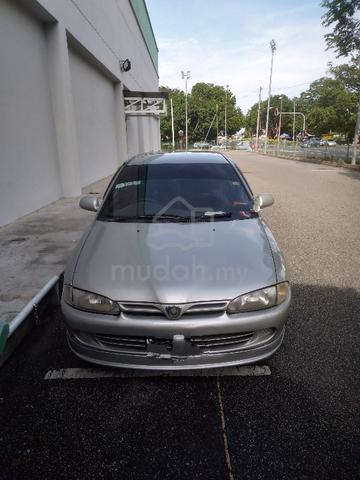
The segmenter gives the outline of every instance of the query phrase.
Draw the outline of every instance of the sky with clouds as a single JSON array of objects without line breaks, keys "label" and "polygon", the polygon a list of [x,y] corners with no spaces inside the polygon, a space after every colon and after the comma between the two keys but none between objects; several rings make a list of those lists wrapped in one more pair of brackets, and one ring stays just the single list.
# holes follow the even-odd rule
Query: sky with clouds
[{"label": "sky with clouds", "polygon": [[311,82],[326,74],[328,67],[328,62],[339,63],[333,51],[327,51],[324,39],[325,30],[321,24],[321,17],[324,11],[317,0],[301,0],[297,2],[286,0],[221,0],[146,0],[146,2],[159,50],[159,65],[160,85],[184,89],[184,82],[181,78],[181,70],[191,70],[189,89],[197,82],[204,82],[224,85],[228,84],[231,91],[236,95],[237,103],[244,112],[257,101],[259,86],[263,87],[263,98],[267,98],[270,64],[270,40],[275,39],[277,47],[274,58],[272,94],[283,93],[292,97],[307,89]]}]

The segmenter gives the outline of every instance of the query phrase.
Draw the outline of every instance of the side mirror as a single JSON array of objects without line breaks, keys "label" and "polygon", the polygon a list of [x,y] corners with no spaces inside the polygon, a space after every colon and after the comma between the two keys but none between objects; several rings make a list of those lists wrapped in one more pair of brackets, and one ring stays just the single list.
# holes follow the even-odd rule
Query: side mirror
[{"label": "side mirror", "polygon": [[98,211],[101,205],[102,201],[102,199],[97,197],[91,196],[85,196],[80,199],[79,205],[82,209],[94,212]]},{"label": "side mirror", "polygon": [[263,208],[270,206],[274,203],[274,198],[272,194],[268,193],[263,193],[256,195],[254,198],[252,209],[253,212],[258,212]]}]

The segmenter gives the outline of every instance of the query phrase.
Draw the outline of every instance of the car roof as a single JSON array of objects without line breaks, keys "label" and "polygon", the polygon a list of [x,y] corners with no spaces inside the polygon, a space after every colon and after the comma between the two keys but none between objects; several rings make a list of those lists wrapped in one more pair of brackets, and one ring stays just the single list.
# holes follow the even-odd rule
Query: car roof
[{"label": "car roof", "polygon": [[127,164],[132,165],[159,164],[189,164],[193,163],[196,164],[201,163],[224,164],[229,163],[228,159],[220,153],[206,152],[172,152],[170,153],[164,153],[148,154],[138,155],[130,159]]}]

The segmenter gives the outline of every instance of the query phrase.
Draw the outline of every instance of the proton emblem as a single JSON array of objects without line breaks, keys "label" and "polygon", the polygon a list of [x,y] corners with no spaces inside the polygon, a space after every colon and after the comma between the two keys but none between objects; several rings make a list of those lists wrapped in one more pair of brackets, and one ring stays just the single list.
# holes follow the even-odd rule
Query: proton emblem
[{"label": "proton emblem", "polygon": [[168,319],[172,319],[175,320],[179,318],[180,318],[182,312],[180,307],[176,306],[168,306],[165,308],[165,312]]}]

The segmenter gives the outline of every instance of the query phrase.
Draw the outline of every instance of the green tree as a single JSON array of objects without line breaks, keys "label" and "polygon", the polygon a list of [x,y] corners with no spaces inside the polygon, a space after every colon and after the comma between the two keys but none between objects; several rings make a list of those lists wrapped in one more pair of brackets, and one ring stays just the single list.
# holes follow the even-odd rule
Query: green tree
[{"label": "green tree", "polygon": [[337,54],[337,57],[344,56],[358,57],[360,49],[360,18],[354,14],[359,14],[360,6],[360,0],[322,0],[322,6],[328,10],[323,16],[323,26],[328,27],[333,26],[333,32],[325,34],[325,38],[328,49],[333,48]]},{"label": "green tree", "polygon": [[360,69],[354,61],[349,64],[344,64],[336,66],[331,65],[329,70],[336,80],[340,81],[343,86],[346,90],[359,96],[360,96]]},{"label": "green tree", "polygon": [[[293,102],[285,95],[275,95],[271,97],[271,104],[269,114],[269,136],[274,138],[276,136],[279,125],[279,114],[281,106],[281,98],[282,100],[282,112],[291,112],[293,109]],[[246,128],[249,135],[255,135],[256,131],[258,110],[258,101],[248,110],[246,117]],[[263,100],[260,105],[260,117],[259,128],[260,132],[265,129],[266,122],[267,100]],[[283,115],[281,125],[281,133],[288,132],[286,133],[291,133],[292,129],[292,117],[289,115]]]},{"label": "green tree", "polygon": [[[326,34],[325,39],[327,44],[327,48],[333,48],[337,54],[337,57],[350,57],[354,68],[360,69],[360,21],[359,17],[360,7],[360,0],[323,0],[321,5],[328,9],[323,17],[323,26],[328,27],[333,26],[333,32]],[[356,164],[356,151],[359,138],[360,122],[360,100],[358,96],[358,106],[354,132],[352,164]]]},{"label": "green tree", "polygon": [[[354,130],[356,123],[356,112],[357,102],[360,98],[360,69],[355,60],[354,60],[349,64],[344,64],[333,67],[334,66],[330,66],[330,72],[334,77],[335,79],[339,81],[341,85],[344,90],[352,95],[352,104],[349,108],[348,117],[346,122],[348,126],[347,130],[347,136],[350,141],[353,136]],[[360,109],[360,103],[359,106]]]},{"label": "green tree", "polygon": [[307,122],[307,129],[311,134],[321,135],[331,131],[344,134],[348,136],[355,126],[355,116],[357,100],[356,95],[345,88],[343,82],[336,78],[323,77],[315,81],[310,85],[309,89],[301,94],[297,102],[297,109],[305,114]]},{"label": "green tree", "polygon": [[[208,140],[216,140],[217,126],[220,132],[224,132],[225,124],[225,100],[227,107],[227,134],[231,135],[237,132],[244,124],[244,117],[240,108],[236,108],[236,96],[229,90],[225,91],[224,87],[208,83],[197,83],[192,87],[189,105],[189,113],[190,119],[189,134],[191,141],[204,140],[212,122],[212,126],[208,136]],[[216,119],[216,112],[217,114],[217,122]]]},{"label": "green tree", "polygon": [[[229,90],[225,91],[224,87],[215,85],[210,83],[198,83],[193,86],[192,91],[188,95],[188,133],[190,142],[204,140],[213,120],[213,123],[208,136],[208,140],[215,140],[217,132],[217,124],[220,133],[224,131],[225,111],[225,97],[227,104],[227,131],[228,135],[232,135],[244,125],[245,121],[240,108],[236,107],[236,99],[234,94]],[[185,95],[182,91],[165,87],[160,87],[160,91],[166,91],[169,95],[169,103],[171,98],[173,102],[175,138],[178,139],[178,131],[181,130],[185,131]],[[167,116],[161,119],[161,135],[164,140],[172,138],[170,109],[169,107]],[[216,122],[216,112],[218,118]]]},{"label": "green tree", "polygon": [[170,100],[171,98],[173,103],[174,119],[174,126],[175,136],[178,141],[178,134],[179,130],[185,130],[185,95],[183,91],[176,89],[172,89],[168,87],[162,86],[159,91],[167,92],[169,96],[168,107],[168,112],[166,116],[162,116],[160,120],[160,125],[161,137],[163,141],[171,141],[172,137],[171,115],[170,112]]}]

